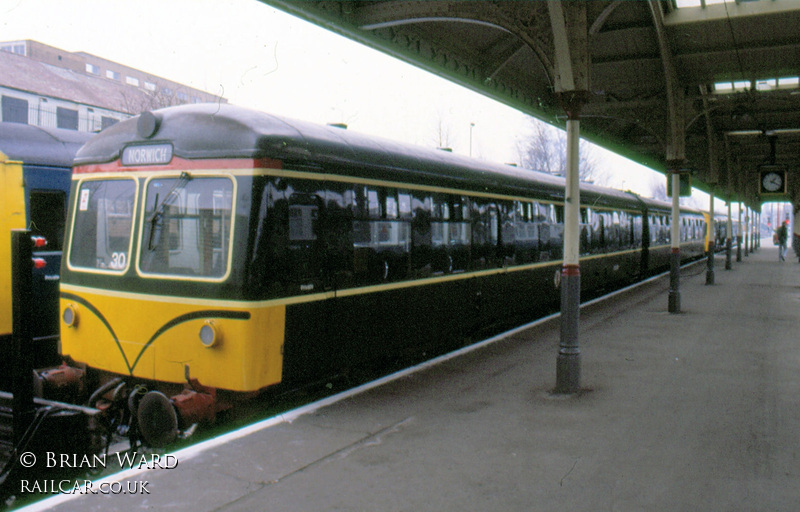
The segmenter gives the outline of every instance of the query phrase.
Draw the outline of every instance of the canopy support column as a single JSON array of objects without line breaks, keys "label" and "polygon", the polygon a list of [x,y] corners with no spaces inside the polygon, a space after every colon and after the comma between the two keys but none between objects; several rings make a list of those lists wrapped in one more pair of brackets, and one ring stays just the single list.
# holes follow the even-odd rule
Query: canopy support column
[{"label": "canopy support column", "polygon": [[737,240],[737,252],[736,261],[741,263],[742,259],[742,239],[743,235],[742,212],[742,204],[740,201],[738,204],[738,217]]},{"label": "canopy support column", "polygon": [[711,285],[715,284],[715,278],[714,261],[716,249],[716,235],[714,211],[714,196],[713,191],[710,195],[709,212],[709,231],[707,260],[706,285]]},{"label": "canopy support column", "polygon": [[580,196],[578,163],[579,159],[579,119],[568,119],[567,124],[567,170],[565,204],[564,257],[561,275],[561,333],[559,351],[557,361],[557,376],[556,393],[573,393],[580,390],[580,359],[579,334],[580,288],[579,246],[580,234]]},{"label": "canopy support column", "polygon": [[560,394],[574,394],[581,390],[581,356],[579,344],[580,278],[579,254],[580,250],[580,203],[579,172],[580,110],[588,98],[589,84],[589,56],[587,14],[587,7],[585,2],[562,2],[548,1],[548,8],[554,44],[554,87],[567,116],[566,128],[567,132],[564,236],[563,259],[560,283],[561,291],[561,333],[557,365],[557,380],[554,392]]},{"label": "canopy support column", "polygon": [[726,257],[725,270],[732,270],[732,231],[731,202],[727,200],[727,215],[726,238]]},{"label": "canopy support column", "polygon": [[750,209],[748,206],[745,210],[745,228],[744,241],[743,239],[744,245],[744,256],[749,258],[749,250],[751,234],[750,217]]},{"label": "canopy support column", "polygon": [[676,169],[671,173],[672,187],[672,201],[671,234],[670,277],[670,282],[668,302],[668,309],[669,313],[680,313],[681,309],[680,300],[680,228],[680,206],[679,202],[680,180],[680,174]]}]

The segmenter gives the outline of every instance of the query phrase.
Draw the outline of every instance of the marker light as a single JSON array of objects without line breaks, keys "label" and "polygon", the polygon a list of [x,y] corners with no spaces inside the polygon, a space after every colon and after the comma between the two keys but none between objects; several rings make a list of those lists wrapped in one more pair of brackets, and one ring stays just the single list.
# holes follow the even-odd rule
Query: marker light
[{"label": "marker light", "polygon": [[78,321],[77,306],[69,305],[65,307],[62,315],[62,319],[65,325],[69,328],[77,326]]},{"label": "marker light", "polygon": [[201,328],[199,334],[200,340],[204,347],[209,348],[213,347],[221,341],[221,335],[217,327],[212,320],[208,320]]},{"label": "marker light", "polygon": [[31,239],[33,246],[34,249],[39,249],[43,248],[47,246],[47,240],[45,237],[41,236],[31,236]]},{"label": "marker light", "polygon": [[149,111],[146,111],[141,113],[137,122],[137,134],[142,138],[148,139],[154,136],[158,131],[160,127],[162,119],[160,114],[155,114]]},{"label": "marker light", "polygon": [[41,269],[46,267],[47,263],[45,259],[41,258],[32,258],[34,268],[37,269]]}]

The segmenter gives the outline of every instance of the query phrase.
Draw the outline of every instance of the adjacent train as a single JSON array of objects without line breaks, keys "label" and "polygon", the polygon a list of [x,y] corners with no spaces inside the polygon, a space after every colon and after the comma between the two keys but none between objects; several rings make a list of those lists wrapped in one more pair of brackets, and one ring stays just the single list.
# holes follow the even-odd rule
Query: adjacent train
[{"label": "adjacent train", "polygon": [[[76,155],[61,284],[62,352],[85,367],[99,389],[92,401],[100,405],[103,392],[128,410],[147,443],[168,444],[182,427],[210,418],[233,399],[277,387],[294,387],[379,362],[408,361],[448,351],[487,333],[537,317],[558,307],[563,227],[563,180],[549,175],[368,137],[337,127],[316,125],[226,105],[173,106],[121,122],[90,140]],[[589,297],[667,268],[670,251],[670,204],[586,184],[581,189],[581,249],[582,295]],[[701,211],[682,208],[680,232],[683,258],[697,258],[705,252],[706,222]]]},{"label": "adjacent train", "polygon": [[48,245],[35,249],[35,257],[45,264],[34,270],[33,286],[35,323],[32,327],[32,333],[37,344],[34,355],[37,366],[52,364],[58,360],[57,342],[59,327],[58,291],[62,249],[73,158],[78,149],[87,141],[91,134],[55,128],[51,129],[7,122],[0,124],[0,189],[2,193],[2,211],[0,215],[0,260],[3,264],[0,276],[0,388],[7,389],[12,359],[10,351],[12,327],[11,264],[10,230],[15,229],[30,229],[33,235],[45,239]]},{"label": "adjacent train", "polygon": [[[717,212],[715,215],[715,250],[720,251],[725,250],[728,238],[727,229],[727,213]],[[732,230],[730,237],[732,242],[732,246],[735,247],[738,242],[739,222],[736,220],[732,220],[731,224]],[[708,217],[706,213],[706,221]]]}]

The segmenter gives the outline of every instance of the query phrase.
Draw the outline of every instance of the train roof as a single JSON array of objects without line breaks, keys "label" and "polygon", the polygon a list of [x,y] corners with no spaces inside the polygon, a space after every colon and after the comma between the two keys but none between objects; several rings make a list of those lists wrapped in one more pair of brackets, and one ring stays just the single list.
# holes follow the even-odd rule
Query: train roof
[{"label": "train roof", "polygon": [[75,154],[84,143],[94,134],[65,129],[51,128],[45,128],[18,123],[2,122],[0,126],[0,151],[10,159],[21,161],[26,164],[30,164],[63,167],[72,167]]},{"label": "train roof", "polygon": [[[323,173],[352,175],[366,178],[477,191],[491,190],[499,193],[529,197],[534,190],[539,197],[563,198],[565,179],[540,172],[468,158],[445,151],[425,148],[361,134],[333,126],[326,126],[282,117],[227,104],[196,104],[165,108],[123,121],[105,130],[82,148],[75,158],[76,165],[102,164],[118,160],[127,145],[167,142],[173,145],[173,155],[186,159],[267,158],[281,160],[286,168],[308,169]],[[584,200],[605,206],[639,206],[643,200],[634,194],[582,183],[580,192],[588,197]],[[139,118],[149,116],[149,128],[139,135]],[[658,202],[644,200],[645,204],[657,208]]]}]

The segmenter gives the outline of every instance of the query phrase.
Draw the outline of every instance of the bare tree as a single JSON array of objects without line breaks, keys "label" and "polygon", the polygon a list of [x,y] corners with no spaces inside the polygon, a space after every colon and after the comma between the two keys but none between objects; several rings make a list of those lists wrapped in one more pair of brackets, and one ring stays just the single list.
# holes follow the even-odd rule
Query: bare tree
[{"label": "bare tree", "polygon": [[[671,179],[669,175],[657,176],[654,175],[650,180],[650,197],[654,199],[669,202],[673,200],[667,193],[667,184],[669,179]],[[684,196],[679,198],[680,205],[696,208],[702,210],[708,208],[708,203],[703,198],[693,195],[691,196]]]},{"label": "bare tree", "polygon": [[127,112],[134,115],[146,111],[156,110],[156,109],[184,104],[189,100],[182,100],[178,97],[177,93],[172,91],[168,92],[161,89],[153,91],[133,90],[130,93],[126,92],[122,94],[122,100]]},{"label": "bare tree", "polygon": [[669,200],[668,195],[667,197],[666,179],[665,177],[653,176],[650,180],[650,195],[653,199],[665,201]]},{"label": "bare tree", "polygon": [[445,117],[441,110],[437,110],[437,120],[432,139],[437,148],[452,148],[453,140],[449,123],[443,118]]},{"label": "bare tree", "polygon": [[562,144],[555,129],[543,123],[532,121],[533,133],[517,143],[521,166],[528,168],[557,175],[562,174],[566,166],[566,143]]},{"label": "bare tree", "polygon": [[[546,124],[531,117],[532,133],[517,144],[520,162],[523,167],[563,176],[566,174],[566,133],[562,130]],[[607,181],[607,176],[600,167],[592,145],[585,141],[581,141],[579,152],[579,175],[581,181],[600,184]]]}]

